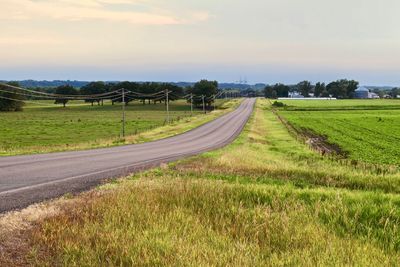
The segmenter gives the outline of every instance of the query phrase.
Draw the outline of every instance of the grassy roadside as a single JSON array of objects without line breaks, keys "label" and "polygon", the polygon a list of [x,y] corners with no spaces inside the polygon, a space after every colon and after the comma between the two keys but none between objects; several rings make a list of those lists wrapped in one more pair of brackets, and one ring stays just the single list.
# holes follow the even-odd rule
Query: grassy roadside
[{"label": "grassy roadside", "polygon": [[[168,137],[185,132],[208,122],[232,110],[238,106],[241,100],[235,99],[227,101],[221,101],[218,103],[218,109],[210,113],[205,116],[197,111],[193,117],[186,115],[186,117],[181,117],[189,111],[174,112],[177,113],[171,115],[174,120],[170,124],[163,126],[158,125],[158,120],[164,120],[165,113],[163,110],[159,111],[160,107],[151,105],[141,106],[136,107],[128,106],[134,110],[129,113],[138,120],[137,125],[142,126],[149,124],[153,129],[131,134],[122,139],[118,137],[106,138],[95,138],[88,135],[89,139],[81,142],[77,141],[88,133],[78,131],[76,137],[72,136],[67,137],[74,139],[66,144],[29,145],[25,146],[12,146],[9,148],[4,148],[4,144],[0,144],[0,156],[8,156],[28,154],[34,154],[54,152],[71,151],[108,147],[146,142]],[[92,135],[96,132],[101,130],[99,125],[95,125],[89,128],[84,131],[90,131]],[[75,119],[82,116],[82,111],[78,114],[68,110]],[[59,132],[60,136],[59,139],[65,138],[67,133],[63,132]],[[39,125],[40,131],[46,131],[46,125]],[[93,115],[88,115],[87,120],[91,122]],[[106,109],[110,107],[115,108],[114,106],[96,107]],[[102,114],[98,115],[97,120],[102,120]],[[144,108],[149,110],[144,110],[134,111],[139,108]],[[109,118],[106,118],[104,123],[108,123]],[[88,109],[93,107],[87,106],[83,107]],[[109,114],[105,109],[104,114]],[[116,111],[109,111],[111,114]],[[113,117],[113,124],[116,120]],[[120,116],[120,110],[117,115]],[[9,116],[14,114],[5,114]],[[34,139],[37,137],[28,137]],[[131,122],[136,125],[135,121]],[[24,132],[28,131],[25,128]],[[157,110],[150,110],[153,108]]]},{"label": "grassy roadside", "polygon": [[28,234],[29,253],[25,255],[28,263],[40,266],[62,265],[67,266],[197,265],[274,266],[293,265],[344,265],[367,266],[397,265],[400,260],[400,232],[398,228],[400,218],[399,173],[395,171],[389,174],[377,174],[370,170],[346,166],[315,154],[292,137],[271,111],[267,101],[259,100],[253,117],[240,137],[231,145],[223,149],[146,172],[101,188],[63,205],[60,212],[41,221]]}]

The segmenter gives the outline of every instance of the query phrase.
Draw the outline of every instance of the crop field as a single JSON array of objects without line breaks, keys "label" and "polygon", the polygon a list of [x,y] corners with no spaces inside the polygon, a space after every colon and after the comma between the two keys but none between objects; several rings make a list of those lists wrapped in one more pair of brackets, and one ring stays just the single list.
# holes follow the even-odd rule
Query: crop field
[{"label": "crop field", "polygon": [[311,132],[316,135],[324,137],[328,143],[338,145],[344,154],[352,160],[369,163],[378,164],[400,165],[400,101],[394,100],[339,100],[337,101],[282,101],[289,106],[279,109],[279,114],[285,118],[288,122],[298,130],[302,132]]},{"label": "crop field", "polygon": [[350,100],[283,100],[278,102],[284,102],[287,106],[286,110],[336,110],[353,110],[357,109],[364,110],[373,109],[371,110],[384,109],[400,109],[400,100],[394,99],[372,99],[374,100],[366,99],[352,99]]},{"label": "crop field", "polygon": [[[30,103],[25,107],[23,112],[4,112],[0,113],[0,155],[8,155],[41,152],[63,150],[67,150],[80,144],[93,143],[96,145],[102,142],[106,139],[114,139],[117,143],[121,132],[121,122],[122,118],[121,105],[112,105],[106,102],[104,106],[93,106],[76,101],[70,102],[65,109],[59,105],[55,105],[50,101],[37,101],[42,104]],[[150,130],[165,124],[166,113],[164,104],[148,104],[144,105],[137,102],[131,102],[126,108],[126,135],[133,135]],[[180,101],[170,102],[170,119],[176,121],[191,116],[190,105],[181,99]],[[194,115],[198,115],[202,113],[200,109],[194,109]],[[222,104],[224,100],[218,100],[218,105]]]},{"label": "crop field", "polygon": [[[50,216],[40,220],[33,229],[28,231],[20,242],[9,241],[13,247],[8,258],[6,249],[3,259],[4,265],[12,265],[17,261],[38,266],[130,266],[134,265],[163,266],[397,266],[400,260],[400,231],[398,226],[400,219],[400,173],[397,168],[383,175],[375,170],[362,168],[329,159],[314,152],[294,138],[271,110],[268,101],[259,99],[251,121],[239,138],[228,147],[132,176],[126,179],[109,184],[74,199],[65,199],[49,209]],[[0,235],[0,240],[6,241],[12,235]],[[38,214],[34,207],[31,214]]]}]

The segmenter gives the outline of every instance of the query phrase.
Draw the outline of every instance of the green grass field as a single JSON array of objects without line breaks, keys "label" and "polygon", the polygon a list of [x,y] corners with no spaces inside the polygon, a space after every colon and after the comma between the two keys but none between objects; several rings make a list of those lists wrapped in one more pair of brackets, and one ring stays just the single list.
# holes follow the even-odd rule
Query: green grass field
[{"label": "green grass field", "polygon": [[283,116],[288,122],[298,130],[303,132],[310,131],[315,134],[326,137],[328,143],[336,144],[347,154],[350,159],[357,161],[378,164],[400,165],[400,101],[396,100],[340,100],[336,101],[282,101],[289,106],[279,109],[279,114]]},{"label": "green grass field", "polygon": [[[121,105],[112,105],[108,102],[103,106],[91,106],[82,102],[72,102],[65,108],[59,105],[53,105],[51,101],[37,101],[43,105],[29,103],[22,112],[0,112],[0,155],[9,155],[44,152],[92,148],[105,144],[110,145],[120,143],[121,123],[122,118]],[[165,124],[166,117],[165,104],[160,104],[155,105],[151,104],[144,105],[137,102],[131,102],[126,109],[126,136],[148,131]],[[190,105],[181,99],[170,104],[170,115],[172,120],[177,121],[191,116]],[[202,114],[201,110],[195,109],[194,115]],[[218,100],[217,105],[222,105],[225,100]]]},{"label": "green grass field", "polygon": [[268,100],[258,100],[257,108],[251,120],[239,138],[228,147],[158,169],[135,175],[128,179],[104,186],[93,192],[62,204],[61,212],[41,221],[27,234],[28,246],[20,250],[28,263],[39,266],[225,266],[395,266],[400,262],[400,173],[398,168],[384,174],[374,169],[361,168],[323,157],[296,140],[271,110]]}]

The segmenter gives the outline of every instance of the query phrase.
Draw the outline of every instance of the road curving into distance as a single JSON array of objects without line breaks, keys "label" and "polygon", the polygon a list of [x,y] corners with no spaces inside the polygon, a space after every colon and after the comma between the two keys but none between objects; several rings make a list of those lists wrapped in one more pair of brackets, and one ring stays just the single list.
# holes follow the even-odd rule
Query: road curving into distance
[{"label": "road curving into distance", "polygon": [[0,213],[26,207],[31,204],[58,197],[68,193],[75,193],[87,190],[107,179],[125,176],[138,171],[158,166],[162,163],[170,162],[222,147],[230,143],[240,134],[251,115],[254,107],[255,99],[245,99],[237,109],[206,124],[180,135],[148,143],[81,151],[7,157],[0,157]]}]

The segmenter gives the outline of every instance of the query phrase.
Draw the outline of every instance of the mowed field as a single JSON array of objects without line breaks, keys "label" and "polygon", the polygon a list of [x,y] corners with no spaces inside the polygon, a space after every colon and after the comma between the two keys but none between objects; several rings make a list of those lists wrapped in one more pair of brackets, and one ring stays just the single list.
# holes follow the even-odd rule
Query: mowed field
[{"label": "mowed field", "polygon": [[295,139],[271,110],[269,100],[259,99],[253,116],[243,133],[233,144],[225,148],[129,177],[73,199],[66,199],[49,206],[47,213],[35,207],[25,212],[28,217],[38,213],[45,217],[28,230],[17,235],[6,234],[0,235],[0,241],[10,246],[4,248],[3,265],[8,266],[19,264],[42,266],[397,266],[400,261],[400,171],[393,169],[384,174],[374,170],[346,164],[322,156]]},{"label": "mowed field", "polygon": [[288,106],[279,110],[279,114],[284,117],[287,121],[299,131],[308,132],[325,137],[327,142],[333,144],[337,144],[343,152],[349,158],[356,161],[378,164],[400,165],[400,100],[349,100],[323,101],[289,100],[283,102]]},{"label": "mowed field", "polygon": [[[0,155],[9,155],[64,150],[95,147],[106,143],[106,139],[118,143],[121,130],[122,113],[120,104],[112,105],[106,102],[104,106],[85,104],[81,101],[71,101],[65,109],[59,105],[55,105],[50,101],[38,101],[34,103],[30,103],[25,107],[23,112],[6,112],[0,113]],[[131,102],[126,108],[126,135],[135,135],[164,125],[166,118],[166,109],[164,104],[144,104],[137,102]],[[191,116],[190,105],[183,100],[170,102],[170,117],[174,122]],[[202,113],[200,109],[194,109],[194,116]],[[218,100],[217,105],[222,105],[225,100]]]}]

